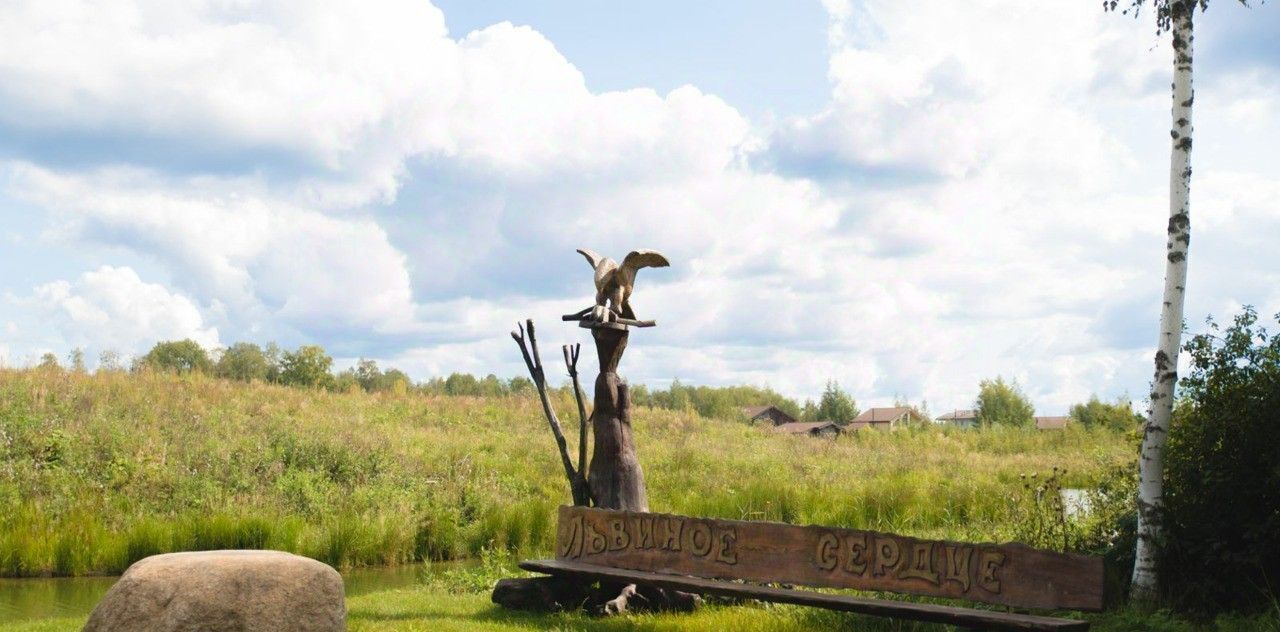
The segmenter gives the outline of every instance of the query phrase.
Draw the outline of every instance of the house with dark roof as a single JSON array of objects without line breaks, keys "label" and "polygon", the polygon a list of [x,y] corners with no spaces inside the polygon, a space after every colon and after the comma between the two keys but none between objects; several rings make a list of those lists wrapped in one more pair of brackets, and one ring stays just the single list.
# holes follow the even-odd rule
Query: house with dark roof
[{"label": "house with dark roof", "polygon": [[1040,430],[1061,430],[1066,428],[1071,422],[1071,418],[1067,416],[1038,416],[1034,418],[1036,428]]},{"label": "house with dark roof", "polygon": [[840,435],[844,430],[837,424],[830,421],[823,421],[819,422],[799,422],[787,423],[776,426],[772,429],[776,432],[795,435],[807,435],[817,437],[835,437]]},{"label": "house with dark roof", "polygon": [[926,421],[915,409],[907,407],[887,407],[883,408],[871,408],[861,413],[848,425],[848,429],[874,428],[887,430],[899,427],[915,421]]},{"label": "house with dark roof", "polygon": [[777,426],[785,424],[795,423],[799,421],[784,411],[773,405],[762,406],[746,407],[742,409],[743,414],[747,417],[750,422],[754,424],[758,421],[766,421],[772,425]]},{"label": "house with dark roof", "polygon": [[977,426],[977,410],[962,410],[958,409],[951,412],[943,414],[936,419],[942,423],[955,426],[967,428],[972,428]]}]

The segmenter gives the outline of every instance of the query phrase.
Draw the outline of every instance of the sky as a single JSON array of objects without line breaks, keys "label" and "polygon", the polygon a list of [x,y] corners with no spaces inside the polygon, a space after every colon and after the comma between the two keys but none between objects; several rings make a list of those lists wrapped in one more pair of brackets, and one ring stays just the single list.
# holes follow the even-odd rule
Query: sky
[{"label": "sky", "polygon": [[[618,259],[637,247],[664,251],[672,266],[640,272],[632,304],[659,327],[635,331],[621,370],[633,383],[764,384],[797,398],[815,397],[835,379],[864,407],[922,400],[936,413],[971,406],[981,379],[1015,379],[1043,415],[1058,414],[1093,395],[1146,402],[1162,285],[1168,180],[1171,49],[1151,17],[1105,13],[1093,2],[882,0],[651,2],[407,0],[381,2],[254,0],[17,0],[0,6],[0,335],[0,364],[27,367],[45,352],[140,355],[158,340],[191,338],[212,349],[241,341],[324,345],[341,369],[367,357],[425,379],[457,371],[513,377],[525,371],[509,332],[522,319],[535,318],[545,349],[590,338],[558,317],[592,303],[591,270],[574,250],[584,246]],[[1192,332],[1252,304],[1266,316],[1280,311],[1280,164],[1271,153],[1280,135],[1280,10],[1220,1],[1197,19],[1191,247],[1186,321]]]}]

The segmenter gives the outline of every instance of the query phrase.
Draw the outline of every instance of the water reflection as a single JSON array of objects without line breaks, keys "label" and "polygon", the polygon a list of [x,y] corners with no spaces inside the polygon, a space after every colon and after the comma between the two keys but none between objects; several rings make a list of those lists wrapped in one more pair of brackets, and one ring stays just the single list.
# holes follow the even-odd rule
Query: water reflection
[{"label": "water reflection", "polygon": [[1083,517],[1091,511],[1092,507],[1092,502],[1088,495],[1090,490],[1086,489],[1070,488],[1063,488],[1060,493],[1062,498],[1064,513],[1067,518],[1078,518]]},{"label": "water reflection", "polygon": [[83,578],[56,578],[0,579],[0,624],[34,619],[81,616],[90,612],[99,599],[116,581],[117,577],[87,577]]},{"label": "water reflection", "polygon": [[[86,616],[119,577],[102,577],[0,579],[0,624],[38,619]],[[443,571],[474,562],[451,562],[426,565],[407,565],[395,567],[379,567],[347,570],[342,573],[346,595],[350,597],[375,592],[416,585]]]}]

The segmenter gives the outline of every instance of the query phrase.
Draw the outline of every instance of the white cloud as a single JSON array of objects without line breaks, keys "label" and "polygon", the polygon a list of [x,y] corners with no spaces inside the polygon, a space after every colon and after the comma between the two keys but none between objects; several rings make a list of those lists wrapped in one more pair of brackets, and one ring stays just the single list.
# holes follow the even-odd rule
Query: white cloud
[{"label": "white cloud", "polygon": [[[406,267],[413,266],[419,287],[434,287],[436,276],[462,278],[476,263],[507,258],[511,226],[530,226],[530,241],[569,226],[598,245],[650,236],[671,248],[703,246],[707,234],[732,224],[720,244],[746,232],[766,201],[801,209],[812,195],[803,184],[748,173],[740,161],[752,141],[745,119],[719,99],[687,86],[663,96],[646,89],[592,95],[581,74],[541,35],[526,27],[498,24],[451,41],[437,12],[410,2],[370,8],[355,2],[290,8],[290,3],[212,4],[184,13],[161,2],[105,6],[90,3],[34,4],[15,14],[6,100],[16,103],[10,122],[74,134],[118,128],[131,136],[161,135],[185,144],[195,153],[232,148],[301,154],[332,173],[263,171],[239,175],[165,176],[162,164],[66,171],[30,162],[12,167],[12,193],[61,213],[61,237],[128,248],[170,267],[176,284],[231,320],[281,319],[299,324],[405,330],[415,320]],[[449,163],[499,191],[519,187],[573,198],[561,207],[517,208],[482,224],[460,220],[475,210],[450,206],[407,213],[440,213],[444,221],[419,235],[397,236],[414,257],[406,264],[370,214],[349,215],[369,199],[349,186],[355,178],[390,196],[410,156]],[[108,40],[119,42],[106,54],[91,57],[86,49]]]},{"label": "white cloud", "polygon": [[267,317],[318,331],[362,328],[390,333],[411,326],[414,309],[404,257],[388,243],[386,232],[372,220],[350,217],[335,218],[276,200],[240,183],[215,180],[167,180],[149,172],[110,170],[86,174],[60,174],[25,164],[10,165],[12,187],[20,194],[61,215],[63,237],[123,246],[155,258],[173,270],[176,283],[206,303],[243,321]]},{"label": "white cloud", "polygon": [[653,170],[706,172],[732,159],[747,123],[720,100],[686,86],[663,97],[648,89],[592,95],[582,76],[542,35],[527,27],[497,24],[454,41],[447,35],[442,14],[427,2],[400,0],[373,5],[351,0],[314,4],[277,0],[254,2],[217,1],[179,7],[162,0],[65,1],[27,1],[8,8],[0,29],[0,124],[36,137],[78,134],[120,144],[145,143],[150,150],[107,154],[133,156],[157,169],[178,158],[208,169],[272,174],[272,185],[312,204],[338,208],[393,198],[410,156],[439,156],[518,177],[572,170],[638,174]]},{"label": "white cloud", "polygon": [[[836,160],[849,167],[900,169],[946,177],[963,177],[979,170],[1035,170],[1040,177],[1070,178],[1077,186],[1094,187],[1111,183],[1117,163],[1132,162],[1130,149],[1114,141],[1094,113],[1104,102],[1092,94],[1101,74],[1118,62],[1103,56],[1115,52],[1117,40],[1132,41],[1140,31],[1129,21],[1114,20],[1094,8],[1077,5],[1032,6],[1006,2],[979,7],[943,2],[910,5],[870,0],[855,13],[846,8],[833,13],[833,22],[854,35],[836,38],[829,71],[833,92],[830,108],[819,116],[797,120],[777,138],[785,151]],[[1123,65],[1129,73],[1145,76],[1163,69],[1163,56],[1130,54]],[[1100,153],[1110,158],[1106,163],[1089,160]],[[1045,28],[1026,28],[1031,23],[1053,26]]]},{"label": "white cloud", "polygon": [[334,181],[355,180],[357,191],[336,193],[340,199],[392,193],[401,155],[430,130],[413,129],[421,117],[446,106],[452,95],[436,92],[424,80],[448,65],[449,46],[441,13],[427,2],[328,2],[321,11],[306,3],[215,1],[180,6],[161,0],[64,1],[60,2],[22,2],[6,7],[0,37],[7,43],[0,55],[0,93],[5,104],[0,122],[34,131],[77,131],[88,135],[114,133],[134,141],[152,139],[183,146],[182,153],[215,157],[225,153],[246,162],[240,168],[258,169],[252,149],[304,163],[328,173]]},{"label": "white cloud", "polygon": [[187,297],[171,292],[162,285],[143,282],[132,268],[104,266],[94,271],[86,272],[74,281],[57,281],[38,286],[26,301],[51,320],[69,344],[82,348],[107,349],[129,352],[143,352],[156,341],[191,338],[208,349],[219,345],[218,331],[204,322],[198,306]]},{"label": "white cloud", "polygon": [[624,174],[682,174],[687,176],[718,171],[735,158],[735,148],[746,140],[747,124],[736,111],[714,96],[706,95],[687,85],[663,97],[648,89],[591,94],[580,72],[564,58],[545,37],[530,28],[501,23],[470,34],[458,42],[459,80],[464,84],[445,122],[449,127],[448,140],[440,146],[465,161],[521,179],[582,170],[615,178]]},{"label": "white cloud", "polygon": [[[1115,318],[1148,316],[1154,332],[1156,300],[1138,314],[1127,305],[1160,283],[1167,162],[1167,110],[1168,42],[1144,56],[1148,27],[1080,5],[1031,6],[1005,2],[961,6],[942,2],[909,5],[874,0],[860,3],[827,2],[832,19],[831,104],[822,114],[784,122],[772,139],[768,156],[783,172],[818,177],[828,198],[843,200],[850,210],[843,221],[853,248],[841,253],[855,276],[869,276],[895,288],[916,288],[915,303],[896,302],[859,291],[860,279],[842,279],[832,285],[862,296],[848,307],[872,305],[873,316],[853,312],[868,328],[846,334],[850,347],[870,352],[883,379],[874,389],[881,398],[897,383],[943,404],[968,401],[978,380],[998,373],[1019,378],[1040,404],[1056,410],[1093,392],[1144,394],[1149,353],[1136,353],[1131,340],[1118,347],[1109,329],[1134,327]],[[1205,231],[1250,231],[1218,207],[1264,209],[1258,202],[1280,180],[1274,172],[1243,175],[1239,158],[1200,149],[1205,135],[1197,138],[1197,175],[1217,169],[1194,187]],[[1215,278],[1250,276],[1227,292],[1275,295],[1262,251],[1249,253],[1205,252],[1206,258],[1251,258],[1251,263],[1210,273]],[[1227,114],[1250,126],[1267,125],[1255,117],[1258,87],[1245,90],[1220,82],[1224,93],[1250,96],[1243,105],[1235,101]],[[1218,306],[1199,297],[1223,294],[1222,282],[1200,281],[1210,286],[1193,295],[1189,315]],[[1231,147],[1250,147],[1276,131],[1254,129],[1246,135],[1232,134]],[[1215,184],[1234,171],[1236,187]],[[817,298],[799,302],[811,309]]]},{"label": "white cloud", "polygon": [[[458,370],[509,375],[524,371],[505,332],[517,318],[536,316],[547,348],[583,333],[555,319],[589,301],[589,274],[573,249],[584,245],[618,258],[634,247],[657,247],[672,257],[673,269],[641,273],[635,308],[662,326],[638,334],[623,368],[636,380],[657,382],[676,377],[702,383],[766,382],[797,395],[816,395],[831,377],[852,388],[864,405],[925,396],[937,410],[968,406],[980,378],[1016,376],[1050,414],[1090,394],[1142,393],[1149,361],[1130,321],[1148,317],[1145,297],[1159,282],[1167,156],[1167,51],[1149,52],[1150,28],[1090,6],[829,1],[832,100],[824,112],[759,130],[723,100],[688,85],[663,95],[645,88],[597,94],[548,39],[530,28],[499,24],[453,39],[439,12],[424,2],[365,3],[213,2],[191,6],[119,1],[23,4],[0,23],[0,128],[109,146],[109,137],[144,146],[77,163],[28,154],[9,166],[10,191],[53,213],[55,241],[124,248],[159,264],[209,329],[214,322],[223,333],[291,330],[351,355],[375,356],[424,376]],[[1220,88],[1242,99],[1216,104],[1211,89],[1199,94],[1206,120],[1230,120],[1238,131],[1198,122],[1196,199],[1206,241],[1261,240],[1272,224],[1277,174],[1262,161],[1276,132],[1274,91],[1242,79]],[[1239,248],[1227,259],[1211,247],[1193,258],[1192,314],[1261,294],[1280,302],[1273,268]],[[175,153],[192,159],[170,168]]]}]

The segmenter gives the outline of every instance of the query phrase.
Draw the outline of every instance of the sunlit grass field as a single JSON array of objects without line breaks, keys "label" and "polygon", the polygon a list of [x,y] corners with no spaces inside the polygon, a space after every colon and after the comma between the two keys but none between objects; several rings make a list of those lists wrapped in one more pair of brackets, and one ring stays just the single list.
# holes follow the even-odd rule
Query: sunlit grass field
[{"label": "sunlit grass field", "polygon": [[[811,630],[832,630],[854,632],[940,632],[956,629],[948,626],[882,619],[786,605],[755,603],[726,606],[711,605],[691,614],[645,614],[600,619],[580,614],[538,614],[506,611],[492,605],[485,594],[457,594],[420,588],[373,593],[348,600],[348,629],[352,632],[515,632],[538,630],[580,630],[598,632],[675,632],[709,630],[728,630],[750,632],[801,632]],[[1280,617],[1274,614],[1249,616],[1224,615],[1213,621],[1193,622],[1162,612],[1144,612],[1129,608],[1088,617],[1095,632],[1280,632]],[[2,632],[75,632],[84,625],[85,617],[46,620],[0,626]]]},{"label": "sunlit grass field", "polygon": [[[0,370],[0,538],[0,576],[117,574],[138,558],[167,551],[235,547],[287,549],[343,567],[483,556],[479,570],[445,586],[435,583],[350,598],[350,630],[762,630],[942,630],[937,626],[881,620],[795,607],[758,604],[708,607],[692,615],[632,615],[609,619],[505,612],[489,603],[487,589],[521,555],[546,555],[552,541],[554,508],[569,499],[554,444],[535,399],[322,392],[187,376],[121,373],[90,375],[34,370]],[[693,413],[639,409],[633,419],[653,510],[694,515],[824,524],[975,541],[1011,539],[1022,517],[1013,498],[1026,497],[1022,475],[1061,469],[1064,486],[1088,488],[1134,462],[1134,437],[1104,431],[964,430],[935,427],[883,433],[868,431],[831,440],[777,435],[736,420],[702,418]],[[1195,624],[1168,615],[1123,609],[1092,617],[1095,630],[1280,630],[1278,613]],[[0,625],[0,631],[78,631],[82,617]],[[572,429],[576,424],[571,401],[558,407]]]},{"label": "sunlit grass field", "polygon": [[[35,369],[0,371],[0,508],[0,576],[115,574],[146,555],[175,550],[264,547],[298,552],[341,567],[475,556],[486,548],[523,554],[546,553],[553,534],[554,508],[569,499],[552,438],[535,399],[436,397],[414,394],[331,393],[189,376],[120,373],[88,375]],[[1065,486],[1089,487],[1113,467],[1131,464],[1136,454],[1130,438],[1107,431],[931,428],[888,433],[862,432],[835,440],[781,436],[732,420],[702,418],[692,413],[639,409],[633,420],[653,510],[693,515],[825,524],[976,541],[1008,539],[1013,529],[1010,498],[1020,491],[1020,474],[1065,469]],[[561,415],[576,427],[571,402],[562,402]]]}]

